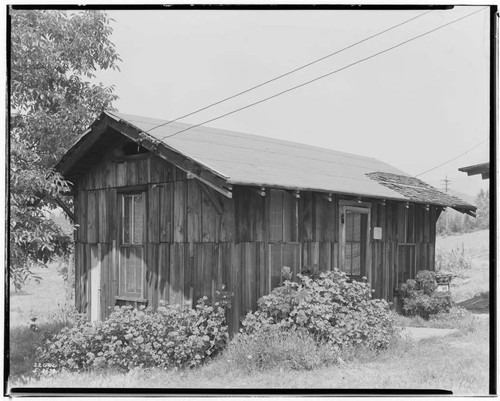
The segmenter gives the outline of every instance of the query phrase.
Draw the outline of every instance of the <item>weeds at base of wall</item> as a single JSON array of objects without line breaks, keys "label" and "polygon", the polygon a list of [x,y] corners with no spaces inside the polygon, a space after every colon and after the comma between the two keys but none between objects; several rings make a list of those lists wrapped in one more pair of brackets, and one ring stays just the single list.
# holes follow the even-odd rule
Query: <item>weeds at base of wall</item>
[{"label": "weeds at base of wall", "polygon": [[279,367],[288,370],[310,370],[341,363],[340,349],[327,343],[316,343],[310,335],[294,331],[285,331],[275,326],[269,326],[251,335],[241,333],[234,338],[223,355],[223,363],[230,367],[244,372],[251,373],[258,371],[267,370]]}]

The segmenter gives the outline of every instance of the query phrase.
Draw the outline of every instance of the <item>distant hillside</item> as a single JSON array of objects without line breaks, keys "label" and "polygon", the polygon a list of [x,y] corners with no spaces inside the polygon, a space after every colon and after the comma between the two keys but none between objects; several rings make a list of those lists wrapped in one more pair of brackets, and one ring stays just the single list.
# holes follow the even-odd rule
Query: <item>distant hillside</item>
[{"label": "distant hillside", "polygon": [[459,192],[449,189],[448,192],[451,195],[459,198],[463,200],[472,205],[477,206],[475,197]]}]

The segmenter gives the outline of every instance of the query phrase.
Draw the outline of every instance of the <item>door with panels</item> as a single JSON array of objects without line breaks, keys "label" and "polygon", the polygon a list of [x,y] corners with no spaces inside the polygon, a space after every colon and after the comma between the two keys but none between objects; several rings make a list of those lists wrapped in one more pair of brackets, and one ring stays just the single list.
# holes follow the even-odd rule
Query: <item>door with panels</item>
[{"label": "door with panels", "polygon": [[339,208],[340,223],[339,240],[339,246],[340,250],[339,257],[339,266],[341,270],[354,279],[360,279],[367,276],[368,281],[371,281],[370,244],[370,212],[371,208],[369,203],[358,203],[346,201],[345,203],[341,202]]}]

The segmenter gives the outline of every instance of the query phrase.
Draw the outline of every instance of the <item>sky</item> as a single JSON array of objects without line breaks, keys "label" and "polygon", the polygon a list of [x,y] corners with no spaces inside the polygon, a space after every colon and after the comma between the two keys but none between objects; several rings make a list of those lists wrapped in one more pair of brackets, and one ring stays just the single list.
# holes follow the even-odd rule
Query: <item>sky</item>
[{"label": "sky", "polygon": [[[213,127],[283,139],[376,158],[442,189],[446,176],[451,189],[472,196],[489,185],[489,180],[459,172],[457,168],[489,161],[489,11],[485,9],[469,17],[303,87],[205,125]],[[184,115],[336,51],[425,12],[425,10],[173,10],[108,10],[108,15],[114,19],[112,40],[122,60],[120,72],[104,71],[97,76],[106,85],[114,85],[119,99],[115,105],[119,112],[169,120]],[[479,5],[434,11],[298,72],[242,96],[181,120],[187,123],[198,124],[343,67],[480,9]],[[418,175],[467,151],[455,161],[422,175]]]}]

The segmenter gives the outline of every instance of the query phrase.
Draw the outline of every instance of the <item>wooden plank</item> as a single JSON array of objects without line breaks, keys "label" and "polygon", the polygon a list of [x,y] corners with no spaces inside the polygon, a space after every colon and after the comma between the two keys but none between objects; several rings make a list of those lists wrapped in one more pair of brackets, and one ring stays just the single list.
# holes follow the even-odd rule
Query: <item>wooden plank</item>
[{"label": "wooden plank", "polygon": [[193,287],[193,300],[195,304],[203,295],[203,254],[200,243],[193,243],[193,269],[192,273]]},{"label": "wooden plank", "polygon": [[111,261],[112,289],[112,300],[113,298],[112,306],[112,310],[116,304],[116,301],[114,297],[118,295],[118,283],[119,277],[118,266],[119,262],[118,251],[119,253],[118,246],[118,241],[113,239],[112,244],[111,257],[112,257]]},{"label": "wooden plank", "polygon": [[315,221],[314,224],[314,240],[318,242],[324,242],[326,239],[326,233],[325,235],[326,227],[326,221],[325,223],[326,215],[326,203],[328,202],[324,197],[324,195],[315,192],[314,197],[314,209],[315,207],[314,216]]},{"label": "wooden plank", "polygon": [[264,222],[265,218],[265,198],[255,192],[251,192],[251,206],[250,213],[251,225],[252,229],[251,242],[257,242],[264,241],[265,235],[264,230],[265,226]]},{"label": "wooden plank", "polygon": [[158,244],[153,243],[149,243],[144,246],[146,256],[145,260],[146,276],[146,295],[145,297],[148,301],[148,306],[151,306],[155,311],[158,306],[158,302],[159,294],[158,296],[159,281]]},{"label": "wooden plank", "polygon": [[202,296],[207,296],[211,302],[212,285],[214,261],[214,243],[200,243],[199,248],[202,253],[201,279],[202,281]]},{"label": "wooden plank", "polygon": [[325,222],[324,241],[329,242],[333,242],[337,241],[338,232],[337,225],[338,224],[337,217],[337,212],[338,206],[336,202],[336,198],[332,196],[332,201],[327,201],[325,205]]},{"label": "wooden plank", "polygon": [[397,240],[398,217],[398,210],[396,204],[392,202],[387,202],[387,228],[387,232],[385,237],[387,241],[392,242],[396,242]]},{"label": "wooden plank", "polygon": [[406,264],[411,267],[407,278],[415,278],[417,272],[424,269],[421,258],[422,256],[422,248],[420,243],[418,243],[413,246],[408,249],[410,249],[410,253],[411,255],[409,259],[413,259],[413,264],[410,262]]},{"label": "wooden plank", "polygon": [[408,213],[408,219],[406,225],[407,234],[406,239],[407,242],[422,242],[423,236],[423,227],[422,214],[420,213],[422,209],[418,207],[418,208],[413,205],[409,205],[411,206],[407,209]]},{"label": "wooden plank", "polygon": [[251,223],[250,218],[251,218],[250,214],[251,212],[250,199],[251,194],[248,188],[236,188],[234,194],[233,192],[233,197],[235,201],[235,214],[236,236],[236,242],[247,242],[252,240]]},{"label": "wooden plank", "polygon": [[84,244],[84,262],[83,271],[82,302],[82,307],[83,313],[87,314],[88,317],[90,317],[90,301],[89,303],[90,296],[89,291],[91,261],[91,244]]},{"label": "wooden plank", "polygon": [[297,209],[298,201],[292,192],[284,191],[283,198],[283,242],[295,242],[298,240],[297,236],[298,232],[298,228]]},{"label": "wooden plank", "polygon": [[138,185],[139,181],[138,177],[139,175],[137,161],[135,160],[128,160],[124,163],[126,163],[126,184],[127,186],[131,186]]},{"label": "wooden plank", "polygon": [[198,181],[196,181],[201,189],[203,196],[207,198],[210,202],[213,208],[214,208],[218,215],[222,215],[223,211],[223,207],[222,202],[218,193],[208,186],[202,182],[197,180]]},{"label": "wooden plank", "polygon": [[331,271],[332,267],[332,262],[331,257],[332,259],[331,251],[332,249],[331,242],[319,242],[319,265],[320,271]]},{"label": "wooden plank", "polygon": [[437,208],[434,206],[430,206],[429,227],[429,233],[430,231],[429,238],[429,243],[434,244],[436,240],[436,228],[437,216],[436,218],[437,212]]},{"label": "wooden plank", "polygon": [[201,198],[201,240],[204,242],[216,242],[218,229],[219,216],[212,204],[209,198],[202,192],[200,192]]},{"label": "wooden plank", "polygon": [[87,228],[88,220],[87,222],[88,208],[88,191],[79,190],[79,196],[78,194],[80,207],[79,225],[78,232],[79,232],[78,239],[80,242],[85,243],[87,242]]},{"label": "wooden plank", "polygon": [[169,300],[169,284],[170,262],[170,255],[169,257],[170,249],[170,244],[166,243],[159,243],[158,260],[158,301],[162,300],[168,302]]},{"label": "wooden plank", "polygon": [[339,247],[338,242],[334,242],[333,244],[332,242],[332,268],[335,269],[339,269]]},{"label": "wooden plank", "polygon": [[137,180],[138,184],[148,184],[152,182],[150,178],[150,164],[151,160],[150,157],[146,157],[137,160],[137,171],[138,175]]},{"label": "wooden plank", "polygon": [[263,242],[259,242],[257,245],[257,252],[256,256],[257,260],[256,265],[256,274],[257,274],[255,287],[256,293],[256,298],[257,300],[264,295],[268,294],[267,281],[267,275],[268,277],[267,271],[266,254],[265,249],[267,244]]},{"label": "wooden plank", "polygon": [[314,230],[313,223],[313,200],[311,192],[302,192],[299,201],[298,211],[298,215],[299,223],[298,221],[299,231],[299,242],[313,241],[313,234]]},{"label": "wooden plank", "polygon": [[147,240],[150,243],[156,243],[156,244],[160,242],[160,229],[159,225],[160,221],[160,187],[153,185],[149,185],[148,190],[148,194],[147,198],[148,202],[147,217],[147,231],[148,235]]},{"label": "wooden plank", "polygon": [[109,193],[107,190],[103,189],[101,190],[97,190],[98,216],[98,223],[99,221],[98,230],[98,241],[101,243],[109,243],[109,225],[108,218],[109,220],[108,211],[108,202],[107,197]]},{"label": "wooden plank", "polygon": [[98,243],[99,224],[97,206],[98,208],[97,199],[97,191],[88,191],[87,194],[87,243]]},{"label": "wooden plank", "polygon": [[122,161],[123,162],[117,162],[115,166],[115,172],[116,176],[115,179],[116,185],[117,187],[121,187],[126,186],[127,180],[127,163]]},{"label": "wooden plank", "polygon": [[383,290],[382,297],[389,302],[390,301],[389,297],[390,293],[390,258],[389,251],[390,253],[389,245],[387,242],[386,243],[382,243],[382,244],[384,251],[384,255],[382,263],[383,263],[383,275],[382,279],[383,285]]},{"label": "wooden plank", "polygon": [[231,256],[232,263],[231,270],[231,290],[234,295],[233,299],[232,312],[232,324],[233,330],[238,330],[240,325],[241,307],[241,260],[240,243],[232,243]]},{"label": "wooden plank", "polygon": [[117,191],[114,187],[110,189],[106,189],[107,207],[107,213],[108,237],[106,240],[107,243],[112,243],[112,241],[118,239],[119,223],[119,212],[120,208],[118,204]]},{"label": "wooden plank", "polygon": [[159,217],[159,233],[161,242],[172,242],[173,234],[172,230],[173,224],[173,217],[174,185],[173,183],[166,183],[161,186],[159,191],[160,193],[159,206],[160,204]]},{"label": "wooden plank", "polygon": [[83,251],[82,252],[83,244],[78,242],[75,245],[75,306],[78,311],[81,312],[81,299],[82,293],[81,289],[82,279],[83,274],[82,273]]},{"label": "wooden plank", "polygon": [[435,244],[431,242],[432,243],[427,244],[428,250],[428,261],[429,259],[428,265],[428,269],[432,271],[435,271]]},{"label": "wooden plank", "polygon": [[379,204],[379,225],[382,229],[382,241],[386,243],[388,239],[387,235],[388,221],[388,210],[387,206],[386,206]]},{"label": "wooden plank", "polygon": [[235,237],[235,203],[234,199],[228,199],[224,197],[223,200],[223,208],[224,210],[221,218],[220,237],[220,242],[230,242],[234,241]]},{"label": "wooden plank", "polygon": [[109,278],[108,271],[109,273],[108,258],[108,251],[109,245],[100,243],[98,244],[100,267],[100,272],[101,298],[100,307],[101,305],[100,314],[101,319],[105,319],[107,317],[109,302],[109,289],[108,291],[109,283]]},{"label": "wooden plank", "polygon": [[319,272],[319,242],[306,242],[302,244],[303,265],[305,269],[306,268],[313,270],[315,272]]},{"label": "wooden plank", "polygon": [[105,164],[104,165],[104,187],[106,188],[110,188],[115,187],[117,186],[116,181],[116,173],[115,169],[117,164],[110,160],[106,160]]},{"label": "wooden plank", "polygon": [[[232,243],[219,243],[219,259],[221,274],[221,283],[227,291],[231,291],[231,268],[232,264],[231,255],[231,251]],[[228,309],[225,316],[226,318],[226,322],[228,325],[228,330],[230,334],[233,333],[232,318],[232,310]]]},{"label": "wooden plank", "polygon": [[399,203],[398,206],[398,214],[397,218],[398,224],[397,235],[397,239],[399,243],[405,243],[406,241],[406,236],[405,221],[406,215],[405,210],[405,206],[403,203]]},{"label": "wooden plank", "polygon": [[301,255],[300,250],[300,243],[282,243],[282,265],[290,267],[293,273],[294,278],[300,272],[300,265],[301,267],[300,258]]},{"label": "wooden plank", "polygon": [[192,242],[188,244],[185,244],[184,249],[185,257],[184,280],[184,304],[194,308],[195,303],[194,296],[194,245]]},{"label": "wooden plank", "polygon": [[78,190],[77,190],[74,197],[73,198],[73,206],[74,218],[73,222],[74,226],[73,236],[73,240],[75,243],[79,241],[79,230],[78,228],[80,224],[80,199]]},{"label": "wooden plank", "polygon": [[186,197],[187,185],[187,181],[178,181],[174,183],[174,206],[173,219],[174,223],[173,226],[173,242],[184,242],[186,237],[186,216],[187,206]]},{"label": "wooden plank", "polygon": [[158,183],[168,181],[170,181],[165,179],[165,171],[167,162],[157,156],[153,154],[150,160],[149,165],[150,183]]},{"label": "wooden plank", "polygon": [[170,247],[170,269],[169,276],[170,280],[169,285],[169,303],[179,305],[181,303],[183,296],[182,292],[183,288],[183,284],[184,256],[184,243],[173,243]]},{"label": "wooden plank", "polygon": [[319,242],[314,241],[316,242],[313,242],[309,243],[310,249],[310,260],[315,272],[319,272]]},{"label": "wooden plank", "polygon": [[245,208],[245,201],[244,188],[236,187],[233,192],[233,198],[235,210],[235,240],[237,243],[242,242],[248,238],[247,231],[247,225],[244,213],[242,212]]},{"label": "wooden plank", "polygon": [[100,189],[104,188],[104,175],[103,162],[100,162],[93,167],[92,172],[93,177],[94,181],[94,189]]},{"label": "wooden plank", "polygon": [[424,209],[423,208],[423,212],[424,220],[423,218],[424,232],[423,242],[428,243],[431,241],[431,223],[432,225],[431,218],[431,212]]}]

